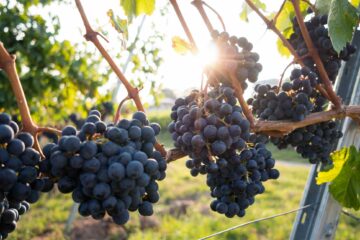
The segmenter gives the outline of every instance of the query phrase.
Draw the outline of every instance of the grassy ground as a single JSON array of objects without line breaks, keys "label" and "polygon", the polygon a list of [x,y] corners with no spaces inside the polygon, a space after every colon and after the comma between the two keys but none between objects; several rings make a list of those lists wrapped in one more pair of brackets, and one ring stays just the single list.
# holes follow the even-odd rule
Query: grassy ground
[{"label": "grassy ground", "polygon": [[[130,222],[125,227],[117,226],[107,221],[96,221],[89,218],[76,217],[73,231],[67,235],[63,233],[64,225],[68,216],[72,203],[69,195],[61,195],[56,193],[52,196],[43,196],[40,202],[32,207],[31,211],[20,220],[17,231],[12,234],[9,239],[26,239],[45,240],[74,239],[78,240],[87,239],[128,239],[132,240],[139,239],[145,240],[160,239],[197,239],[238,224],[290,210],[298,208],[309,168],[305,166],[291,166],[279,164],[278,168],[281,172],[281,178],[276,181],[270,181],[265,184],[266,192],[257,198],[254,204],[248,209],[245,217],[229,219],[221,215],[211,212],[208,206],[211,200],[207,187],[204,183],[205,177],[192,178],[183,164],[184,159],[169,164],[168,175],[165,181],[161,182],[160,187],[161,199],[159,203],[155,205],[155,216],[139,218],[137,214],[132,213]],[[281,217],[246,226],[213,238],[214,239],[288,239],[291,229],[295,214],[290,214]],[[337,232],[336,239],[356,239],[360,234],[360,225],[346,216],[341,216],[339,227]]]}]

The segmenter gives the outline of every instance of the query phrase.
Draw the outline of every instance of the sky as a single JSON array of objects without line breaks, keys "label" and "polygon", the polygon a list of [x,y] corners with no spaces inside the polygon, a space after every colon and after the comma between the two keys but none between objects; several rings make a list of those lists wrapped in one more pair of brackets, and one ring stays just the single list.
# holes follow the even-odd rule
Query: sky
[{"label": "sky", "polygon": [[[163,17],[156,13],[146,18],[145,23],[139,36],[145,38],[152,34],[153,30],[151,23],[155,22],[158,30],[165,33],[164,41],[161,47],[164,62],[159,70],[159,80],[165,88],[173,89],[178,95],[191,88],[199,88],[201,83],[202,66],[204,65],[204,57],[200,57],[189,54],[185,56],[180,55],[174,52],[171,40],[173,36],[178,36],[187,39],[176,15],[171,5],[168,10],[168,14]],[[265,25],[256,14],[252,13],[249,17],[249,23],[241,21],[239,15],[242,7],[243,1],[235,0],[207,0],[206,2],[218,11],[221,15],[225,23],[227,30],[231,35],[244,36],[254,45],[254,51],[260,54],[260,62],[263,66],[263,69],[259,76],[259,80],[278,78],[286,66],[291,60],[281,57],[277,51],[276,42],[277,38],[275,34],[269,30],[267,30]],[[122,52],[121,45],[118,36],[115,31],[111,26],[106,12],[111,9],[118,15],[122,16],[123,14],[118,0],[99,1],[83,0],[82,2],[91,24],[96,29],[101,29],[108,32],[107,38],[109,39],[110,43],[103,42],[105,46],[113,56]],[[54,15],[58,15],[61,23],[61,38],[69,40],[75,43],[85,41],[82,36],[84,33],[84,27],[74,1],[72,0],[70,5],[52,6],[41,11],[46,11],[50,10]],[[180,7],[198,46],[203,53],[201,56],[206,56],[208,51],[207,47],[210,40],[208,31],[196,9],[192,4],[190,0],[178,0]],[[281,0],[274,0],[268,3],[268,12],[276,11],[281,4]],[[130,33],[130,38],[134,36],[141,18],[140,16],[129,28]],[[221,29],[221,26],[216,16],[209,11],[209,16],[215,28]],[[104,88],[113,89],[118,80],[110,79],[108,85]],[[157,10],[166,4],[167,0],[157,0]],[[90,49],[95,48],[89,43],[85,46]]]}]

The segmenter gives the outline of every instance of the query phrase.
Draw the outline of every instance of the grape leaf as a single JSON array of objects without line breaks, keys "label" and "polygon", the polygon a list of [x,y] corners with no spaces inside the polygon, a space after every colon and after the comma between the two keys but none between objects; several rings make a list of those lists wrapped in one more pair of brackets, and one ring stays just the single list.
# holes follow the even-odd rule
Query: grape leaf
[{"label": "grape leaf", "polygon": [[333,181],[339,174],[344,164],[348,158],[348,153],[349,155],[350,148],[345,147],[340,150],[336,151],[331,154],[331,158],[333,162],[333,167],[330,169],[326,171],[320,171],[317,176],[316,181],[317,184],[319,185],[324,183]]},{"label": "grape leaf", "polygon": [[[292,27],[292,19],[294,18],[295,14],[294,8],[292,3],[290,1],[286,1],[284,5],[276,21],[276,26],[281,32],[291,27]],[[305,16],[307,12],[308,5],[302,1],[300,3],[300,8],[302,16]],[[273,14],[275,16],[276,14],[277,13]]]},{"label": "grape leaf", "polygon": [[283,43],[279,37],[276,43],[277,47],[277,48],[280,54],[285,57],[290,57],[291,55],[291,54],[288,48],[283,45]]},{"label": "grape leaf", "polygon": [[358,23],[358,18],[356,8],[349,3],[348,0],[332,0],[331,2],[328,20],[329,34],[331,40],[335,50],[339,53],[345,47],[347,42],[351,41],[353,34],[354,30]]},{"label": "grape leaf", "polygon": [[120,0],[120,3],[126,15],[129,18],[130,22],[132,18],[144,13],[144,14],[151,15],[153,12],[155,8],[155,0]]},{"label": "grape leaf", "polygon": [[331,0],[317,0],[315,3],[315,7],[318,13],[321,14],[328,14],[330,9]]},{"label": "grape leaf", "polygon": [[[248,16],[252,11],[252,10],[245,1],[242,5],[242,9],[240,13],[240,19],[244,21],[248,22]],[[264,11],[266,11],[266,4],[262,2],[259,0],[254,0],[252,1],[256,7]]]},{"label": "grape leaf", "polygon": [[244,21],[248,22],[248,15],[252,10],[246,3],[245,1],[242,6],[242,11],[240,13],[240,18],[243,22]]},{"label": "grape leaf", "polygon": [[358,8],[360,4],[360,0],[352,0],[350,1],[353,6],[357,8],[357,6]]},{"label": "grape leaf", "polygon": [[111,25],[113,26],[118,33],[120,33],[124,34],[125,39],[129,38],[128,37],[128,22],[126,19],[122,19],[118,16],[117,15],[115,16],[112,9],[109,9],[107,12],[108,17],[109,15]]},{"label": "grape leaf", "polygon": [[[291,53],[287,47],[285,46],[284,45],[280,38],[278,38],[277,42],[276,42],[278,50],[281,55],[286,57],[290,57],[291,55]],[[293,32],[293,28],[291,26],[284,30],[283,29],[283,34],[286,38],[290,38],[290,37]]]},{"label": "grape leaf", "polygon": [[343,206],[348,208],[352,208],[356,210],[360,209],[360,152],[358,152],[354,146],[351,146],[348,151],[347,157],[343,166],[340,172],[337,176],[332,182],[329,187],[329,190],[333,197]]},{"label": "grape leaf", "polygon": [[190,51],[192,50],[192,48],[191,44],[187,42],[183,39],[177,36],[174,36],[172,39],[172,46],[175,51],[176,52],[180,54],[185,54]]}]

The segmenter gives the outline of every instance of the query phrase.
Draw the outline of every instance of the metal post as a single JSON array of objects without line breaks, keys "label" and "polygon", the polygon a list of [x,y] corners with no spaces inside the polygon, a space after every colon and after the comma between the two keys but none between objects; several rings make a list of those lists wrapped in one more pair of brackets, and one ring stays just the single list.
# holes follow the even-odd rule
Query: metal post
[{"label": "metal post", "polygon": [[[293,240],[303,240],[307,239],[316,240],[329,240],[334,238],[339,216],[342,207],[333,199],[329,193],[327,184],[317,185],[316,182],[317,170],[321,167],[318,165],[312,167],[304,191],[300,206],[302,206],[313,203],[318,203],[312,208],[308,208],[298,212],[293,227],[290,237]],[[356,31],[352,44],[356,45],[358,50],[351,60],[346,63],[340,72],[337,84],[337,93],[343,100],[344,104],[360,104],[360,76],[359,72],[360,66],[360,32]],[[338,147],[353,145],[360,147],[360,130],[357,125],[351,119],[347,119],[342,122],[342,129],[345,136],[338,142]]]}]

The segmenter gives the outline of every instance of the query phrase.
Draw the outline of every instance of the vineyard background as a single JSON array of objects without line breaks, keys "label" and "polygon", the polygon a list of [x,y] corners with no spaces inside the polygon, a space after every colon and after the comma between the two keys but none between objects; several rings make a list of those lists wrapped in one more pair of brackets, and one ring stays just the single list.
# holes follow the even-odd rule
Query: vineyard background
[{"label": "vineyard background", "polygon": [[[131,215],[131,221],[124,227],[113,224],[109,218],[101,221],[97,221],[90,218],[84,218],[76,217],[75,221],[70,224],[71,229],[65,230],[67,222],[73,203],[70,194],[64,195],[55,190],[48,194],[43,194],[40,201],[32,206],[32,210],[22,218],[16,232],[10,235],[9,239],[125,239],[197,239],[239,224],[280,213],[289,210],[298,208],[309,171],[311,166],[293,150],[279,151],[273,145],[267,145],[277,161],[277,168],[282,172],[279,180],[266,183],[266,192],[256,199],[256,204],[249,210],[244,218],[227,219],[209,210],[210,197],[204,175],[193,179],[184,165],[186,158],[180,159],[173,163],[169,164],[166,181],[160,183],[161,197],[160,203],[154,206],[155,216],[147,217],[139,217],[137,213]],[[216,239],[285,239],[289,238],[296,213],[249,225],[222,235]],[[153,106],[147,102],[146,107],[150,109],[149,113],[150,121],[161,123],[162,131],[158,140],[168,149],[172,147],[172,142],[166,128],[169,122],[169,109],[164,105],[161,111],[157,111],[158,106]],[[357,239],[360,234],[360,221],[341,214],[340,220],[335,239]],[[36,119],[45,123],[47,119]],[[103,100],[110,100],[108,94]],[[156,91],[151,93],[156,96]],[[61,114],[67,115],[66,111]],[[39,107],[36,103],[34,107]]]}]

